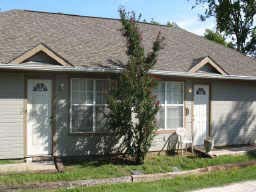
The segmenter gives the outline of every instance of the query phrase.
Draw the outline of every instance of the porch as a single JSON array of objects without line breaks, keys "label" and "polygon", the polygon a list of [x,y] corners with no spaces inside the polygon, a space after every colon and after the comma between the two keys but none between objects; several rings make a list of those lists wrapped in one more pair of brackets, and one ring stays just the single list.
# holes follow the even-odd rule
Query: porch
[{"label": "porch", "polygon": [[240,146],[230,146],[220,147],[216,147],[208,153],[205,153],[205,150],[203,146],[198,146],[194,147],[195,152],[204,154],[205,155],[212,157],[217,157],[227,155],[235,156],[240,155],[244,155],[256,152],[256,145],[242,145]]}]

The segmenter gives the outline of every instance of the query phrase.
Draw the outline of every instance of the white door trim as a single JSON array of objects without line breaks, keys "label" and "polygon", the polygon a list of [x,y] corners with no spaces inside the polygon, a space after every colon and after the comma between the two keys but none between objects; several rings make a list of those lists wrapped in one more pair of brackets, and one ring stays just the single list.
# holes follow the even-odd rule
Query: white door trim
[{"label": "white door trim", "polygon": [[193,103],[194,101],[193,110],[193,145],[202,145],[204,144],[204,140],[209,134],[209,126],[210,122],[209,118],[210,108],[209,102],[210,104],[210,88],[209,84],[194,84],[193,87]]},{"label": "white door trim", "polygon": [[[52,127],[51,123],[52,109],[52,101],[53,89],[52,91],[53,84],[51,79],[40,79],[28,78],[26,86],[27,97],[27,101],[26,108],[27,106],[26,125],[26,156],[47,156],[52,154]],[[47,92],[43,87],[40,93],[40,85],[38,91],[33,91],[34,87],[42,82],[47,88]],[[40,132],[33,132],[37,127]],[[34,102],[34,110],[32,107]],[[45,117],[45,119],[41,118]],[[38,114],[35,113],[38,112]]]}]

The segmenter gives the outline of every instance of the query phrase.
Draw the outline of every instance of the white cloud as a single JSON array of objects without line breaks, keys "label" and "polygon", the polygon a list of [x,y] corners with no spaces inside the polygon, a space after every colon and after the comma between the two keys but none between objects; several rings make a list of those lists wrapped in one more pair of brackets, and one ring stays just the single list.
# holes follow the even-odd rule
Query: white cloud
[{"label": "white cloud", "polygon": [[206,21],[202,22],[198,17],[195,16],[188,19],[183,19],[179,20],[176,22],[178,26],[187,30],[191,32],[199,35],[203,35],[205,31],[205,29],[214,29],[215,27],[215,21],[212,19],[210,19]]}]

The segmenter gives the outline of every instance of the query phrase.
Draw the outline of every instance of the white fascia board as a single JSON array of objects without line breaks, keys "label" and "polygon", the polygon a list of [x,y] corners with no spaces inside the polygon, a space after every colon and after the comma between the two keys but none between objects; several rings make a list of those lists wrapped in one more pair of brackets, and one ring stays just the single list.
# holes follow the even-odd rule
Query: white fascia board
[{"label": "white fascia board", "polygon": [[[68,66],[60,66],[41,64],[0,64],[0,69],[5,70],[26,71],[39,71],[60,72],[73,72],[104,73],[119,73],[124,69],[122,68],[102,68],[92,67],[74,66],[76,67]],[[213,79],[217,79],[244,80],[256,80],[256,76],[233,75],[222,75],[218,74],[202,73],[180,72],[174,71],[154,70],[150,70],[149,73],[153,75],[166,76],[178,77],[191,78]]]}]

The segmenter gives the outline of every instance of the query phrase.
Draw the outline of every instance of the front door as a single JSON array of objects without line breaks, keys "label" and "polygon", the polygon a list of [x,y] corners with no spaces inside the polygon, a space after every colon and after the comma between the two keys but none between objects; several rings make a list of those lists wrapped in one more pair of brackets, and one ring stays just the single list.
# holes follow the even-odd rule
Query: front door
[{"label": "front door", "polygon": [[51,146],[51,117],[51,112],[52,90],[52,80],[34,79],[29,79],[27,86],[27,156],[33,156],[50,155],[52,147]]},{"label": "front door", "polygon": [[202,145],[204,144],[204,140],[207,136],[209,127],[209,117],[208,112],[209,114],[209,85],[204,85],[196,84],[198,85],[194,85],[194,114],[193,139],[193,144],[196,145]]}]

